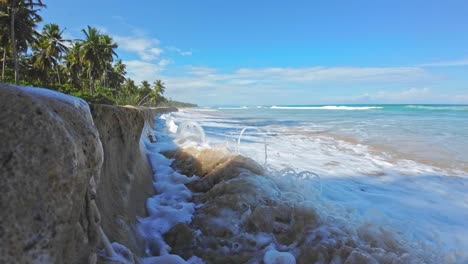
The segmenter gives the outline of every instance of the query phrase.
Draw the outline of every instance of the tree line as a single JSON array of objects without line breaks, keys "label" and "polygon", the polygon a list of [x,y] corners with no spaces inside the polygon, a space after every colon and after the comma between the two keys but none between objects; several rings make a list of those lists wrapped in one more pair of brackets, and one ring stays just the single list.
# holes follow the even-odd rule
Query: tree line
[{"label": "tree line", "polygon": [[43,21],[39,11],[47,6],[40,0],[0,0],[0,45],[2,50],[1,78],[2,82],[49,88],[77,96],[94,103],[144,105],[152,106],[177,104],[181,102],[167,100],[163,95],[166,88],[162,80],[157,80],[152,83],[144,80],[139,86],[131,79],[126,77],[126,66],[115,52],[118,47],[110,35],[101,33],[98,29],[90,26],[82,30],[82,39],[65,39],[63,35],[64,31],[58,24],[52,23],[45,24],[41,30],[37,30],[37,25]]}]

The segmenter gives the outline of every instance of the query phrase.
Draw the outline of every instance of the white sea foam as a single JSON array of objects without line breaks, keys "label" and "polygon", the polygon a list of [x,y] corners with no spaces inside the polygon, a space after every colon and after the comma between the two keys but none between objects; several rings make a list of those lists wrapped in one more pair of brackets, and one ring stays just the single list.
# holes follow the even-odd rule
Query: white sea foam
[{"label": "white sea foam", "polygon": [[[142,263],[199,263],[196,258],[192,258],[193,261],[187,262],[178,256],[169,254],[171,247],[164,242],[163,235],[178,223],[190,223],[196,206],[190,200],[193,193],[184,185],[199,178],[195,177],[188,177],[173,170],[170,165],[174,162],[159,153],[162,151],[167,151],[177,147],[173,142],[174,138],[169,134],[177,132],[178,127],[170,116],[165,115],[155,120],[156,126],[160,130],[152,131],[156,137],[156,143],[151,142],[145,138],[141,138],[147,152],[148,159],[154,171],[154,187],[156,191],[156,195],[148,199],[146,205],[149,217],[139,218],[138,230],[147,243],[146,251],[149,256],[157,255],[157,257],[149,257],[142,260]],[[144,133],[152,129],[145,124]]]},{"label": "white sea foam", "polygon": [[269,249],[265,254],[263,260],[265,264],[296,264],[296,260],[294,256],[288,252],[280,252],[274,249]]},{"label": "white sea foam", "polygon": [[243,107],[220,107],[217,109],[224,110],[239,110],[243,109],[244,110],[249,108],[245,106],[241,106]]},{"label": "white sea foam", "polygon": [[408,108],[426,110],[445,110],[460,111],[464,111],[468,110],[468,106],[439,106],[435,105],[431,106],[421,105],[409,105],[404,107]]},{"label": "white sea foam", "polygon": [[[266,180],[281,192],[281,199],[288,202],[311,206],[330,224],[338,226],[346,226],[352,230],[362,239],[383,239],[374,241],[385,245],[385,238],[392,234],[406,241],[406,245],[427,263],[466,263],[468,256],[465,250],[468,246],[468,233],[466,229],[468,216],[468,197],[466,190],[467,183],[464,177],[448,177],[453,173],[443,169],[409,160],[395,158],[389,153],[376,152],[368,146],[338,139],[326,134],[313,135],[301,133],[289,127],[273,126],[262,129],[267,130],[268,160],[271,175]],[[150,216],[141,221],[140,228],[150,242],[149,250],[162,257],[149,258],[146,263],[163,263],[166,259],[180,263],[181,259],[169,254],[169,249],[161,236],[177,223],[189,223],[195,206],[188,202],[192,194],[183,184],[193,180],[175,172],[170,167],[171,161],[158,153],[163,150],[167,150],[175,147],[174,143],[193,144],[198,147],[222,144],[235,151],[238,134],[226,135],[226,137],[213,137],[213,133],[206,133],[206,143],[175,140],[169,135],[171,130],[153,131],[159,140],[157,144],[146,143],[152,164],[156,166],[155,185],[158,194],[147,202]],[[239,121],[224,119],[219,115],[184,110],[178,113],[165,115],[158,122],[158,127],[174,128],[187,121],[196,122],[205,127],[218,127],[240,131],[244,125]],[[263,139],[253,131],[244,135],[239,151],[243,154],[262,162],[264,149]],[[264,253],[263,260],[267,263],[280,259],[294,263],[294,256],[287,253],[288,248],[278,248],[278,252],[274,247]],[[336,230],[331,227],[324,227],[315,230],[309,235],[311,240],[315,237],[327,238]],[[271,234],[258,234],[257,245],[264,245],[272,242]],[[193,257],[191,263],[201,263],[200,259]],[[307,170],[320,174],[319,178]],[[295,171],[306,171],[302,174]]]},{"label": "white sea foam", "polygon": [[383,109],[383,107],[377,106],[272,106],[271,109],[288,110],[364,110],[379,109]]},{"label": "white sea foam", "polygon": [[[347,226],[362,227],[360,233],[378,233],[380,226],[402,237],[415,252],[423,255],[427,263],[467,263],[468,255],[465,251],[468,246],[468,195],[466,189],[468,183],[465,177],[450,177],[455,174],[462,176],[466,174],[395,157],[390,153],[379,152],[366,145],[341,140],[325,134],[310,135],[296,132],[289,127],[267,127],[269,136],[267,140],[268,148],[268,167],[278,171],[289,166],[297,171],[311,171],[319,174],[322,191],[318,192],[316,183],[301,178],[299,173],[291,172],[276,178],[278,186],[294,186],[294,194],[288,195],[289,199],[306,201],[315,197],[319,193],[321,202],[314,205],[320,207],[320,213],[325,217],[337,222],[343,221]],[[240,122],[233,122],[218,115],[213,116],[191,111],[184,111],[172,115],[177,123],[186,120],[196,121],[203,126],[230,128],[240,132],[244,125]],[[261,138],[254,133],[244,135],[240,150],[241,154],[252,157],[262,163],[264,146]],[[237,135],[225,138],[213,137],[213,134],[207,133],[207,143],[212,144],[224,144],[235,151]]]}]

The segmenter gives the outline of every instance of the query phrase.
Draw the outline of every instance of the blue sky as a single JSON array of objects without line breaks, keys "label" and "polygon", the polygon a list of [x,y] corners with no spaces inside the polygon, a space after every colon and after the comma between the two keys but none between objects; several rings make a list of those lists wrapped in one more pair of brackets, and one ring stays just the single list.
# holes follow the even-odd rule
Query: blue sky
[{"label": "blue sky", "polygon": [[66,28],[66,37],[81,38],[80,29],[90,24],[111,35],[119,45],[118,54],[128,67],[128,75],[136,81],[162,79],[166,84],[168,97],[205,105],[341,104],[349,103],[468,103],[468,1],[416,1],[395,0],[391,1],[218,1],[213,0],[195,1],[138,1],[84,0],[78,1],[46,0],[47,8],[42,12],[45,22],[55,22]]}]

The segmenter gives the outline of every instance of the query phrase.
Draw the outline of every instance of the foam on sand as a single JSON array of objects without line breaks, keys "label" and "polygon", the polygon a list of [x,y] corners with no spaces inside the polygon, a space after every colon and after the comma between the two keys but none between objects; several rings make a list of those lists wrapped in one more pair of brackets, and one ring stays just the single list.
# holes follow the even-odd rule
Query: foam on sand
[{"label": "foam on sand", "polygon": [[[411,260],[417,263],[464,263],[468,258],[464,250],[468,247],[468,234],[466,230],[468,215],[466,208],[468,201],[466,191],[467,181],[465,177],[449,177],[455,175],[463,176],[463,172],[448,170],[400,158],[373,150],[368,146],[334,137],[328,134],[302,134],[285,127],[267,128],[269,174],[260,178],[243,174],[243,178],[220,183],[208,192],[210,197],[201,201],[207,206],[217,200],[222,201],[215,189],[230,193],[229,189],[250,190],[242,186],[263,186],[257,191],[272,185],[267,193],[268,201],[276,201],[278,189],[281,199],[291,204],[307,205],[310,211],[318,215],[321,225],[308,231],[306,242],[297,247],[276,248],[283,252],[289,252],[297,258],[316,259],[319,254],[310,254],[310,248],[317,248],[319,253],[322,243],[343,243],[352,248],[349,252],[343,248],[337,251],[341,259],[348,258],[358,260],[391,259],[393,254],[398,263],[407,263]],[[224,131],[236,130],[240,132],[244,126],[240,121],[225,119],[221,116],[189,111],[171,114],[176,123],[190,120],[199,122],[201,126],[213,131],[212,126],[222,127]],[[242,232],[242,223],[247,219],[257,227],[267,226],[260,209],[245,211],[241,214],[233,213],[240,208],[229,208],[212,219],[213,223],[227,223],[229,232]],[[244,135],[240,149],[240,153],[251,157],[260,162],[264,160],[264,146],[262,137],[252,134],[257,132],[252,130],[251,134]],[[281,238],[271,234],[276,230],[289,230],[281,220],[273,227],[236,239],[254,239],[258,250]],[[238,133],[231,139],[206,132],[207,143],[237,150]],[[275,209],[269,208],[265,211],[274,215]],[[317,239],[322,242],[315,245],[311,242]],[[199,218],[200,211],[196,210],[195,219]],[[312,173],[306,171],[318,172],[320,179]],[[299,237],[294,237],[295,241],[304,241]],[[287,166],[295,169],[283,170]],[[218,204],[210,207],[217,208]]]},{"label": "foam on sand", "polygon": [[[342,210],[323,198],[321,182],[316,174],[308,172],[296,172],[291,169],[276,171],[272,169],[267,171],[250,159],[233,155],[229,151],[210,148],[200,142],[195,146],[177,138],[185,133],[170,134],[169,130],[154,132],[159,142],[148,146],[150,157],[155,167],[155,186],[158,194],[149,200],[148,205],[150,216],[142,221],[141,230],[147,237],[149,255],[158,256],[145,259],[145,261],[162,261],[167,258],[175,263],[183,263],[179,257],[188,261],[206,261],[210,263],[239,263],[243,262],[288,263],[307,263],[311,261],[321,261],[339,263],[373,263],[377,262],[400,263],[422,263],[424,259],[417,251],[413,252],[409,250],[399,235],[393,233],[391,229],[377,224],[354,224],[350,213]],[[165,122],[166,127],[181,124],[170,115],[166,115],[157,122]],[[173,156],[178,158],[176,163],[172,160],[161,155],[161,149],[165,149],[166,153],[175,152]],[[201,177],[186,177],[182,172],[190,176],[194,174]],[[174,171],[171,165],[179,168],[180,172]],[[191,148],[183,148],[189,144]],[[193,193],[189,189],[198,191]]]},{"label": "foam on sand", "polygon": [[[197,179],[197,177],[188,177],[177,172],[172,169],[171,165],[174,160],[165,157],[159,152],[171,150],[176,146],[172,143],[172,139],[159,131],[152,131],[156,139],[156,143],[146,140],[144,141],[147,151],[147,155],[154,172],[154,187],[156,191],[156,195],[147,200],[147,205],[148,217],[140,218],[138,228],[140,233],[145,239],[147,243],[146,253],[150,256],[158,256],[143,259],[143,263],[187,263],[181,258],[177,256],[169,254],[171,248],[163,239],[164,234],[178,224],[183,223],[190,223],[196,206],[190,200],[192,197],[192,192],[184,185]],[[172,122],[168,121],[168,132],[177,130],[176,125]],[[159,118],[156,122],[156,127],[163,125],[166,127],[166,121]],[[146,130],[150,129],[147,125]]]}]

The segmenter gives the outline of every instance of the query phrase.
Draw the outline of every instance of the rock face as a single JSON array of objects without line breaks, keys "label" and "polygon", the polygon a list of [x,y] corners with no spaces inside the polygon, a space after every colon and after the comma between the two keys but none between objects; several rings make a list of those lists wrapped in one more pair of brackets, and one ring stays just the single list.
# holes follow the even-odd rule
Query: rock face
[{"label": "rock face", "polygon": [[45,89],[21,87],[0,84],[0,221],[0,263],[96,263],[98,250],[103,247],[99,230],[100,226],[111,242],[117,242],[132,250],[133,254],[142,256],[144,248],[134,227],[137,216],[146,216],[145,203],[147,198],[153,194],[152,171],[139,141],[145,126],[154,126],[153,118],[157,113],[177,110],[172,108],[142,108],[96,105],[91,107],[83,100]]},{"label": "rock face", "polygon": [[0,190],[1,194],[0,203],[0,263],[92,263],[99,240],[97,228],[99,223],[99,214],[94,199],[93,182],[98,181],[103,159],[102,147],[87,104],[83,100],[37,88],[18,88],[2,84],[0,88]]},{"label": "rock face", "polygon": [[146,216],[145,204],[146,199],[154,194],[152,183],[152,170],[140,145],[140,138],[145,122],[145,113],[138,109],[131,107],[125,107],[102,105],[91,105],[91,110],[104,150],[104,162],[99,183],[97,185],[97,204],[101,214],[102,226],[110,241],[117,241],[126,246],[138,255],[143,255],[144,246],[137,233],[135,227],[137,216]]}]

